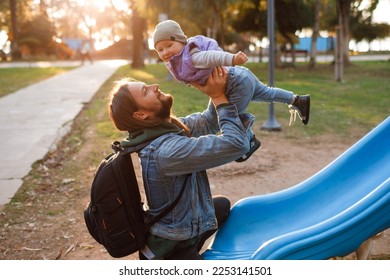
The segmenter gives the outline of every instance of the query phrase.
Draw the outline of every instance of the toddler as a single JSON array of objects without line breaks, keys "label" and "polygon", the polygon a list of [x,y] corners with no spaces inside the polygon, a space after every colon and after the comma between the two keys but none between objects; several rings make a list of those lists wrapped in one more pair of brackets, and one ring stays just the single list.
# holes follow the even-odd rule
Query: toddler
[{"label": "toddler", "polygon": [[[201,85],[205,85],[208,78],[215,66],[226,66],[228,71],[227,85],[226,94],[230,102],[237,106],[239,113],[244,113],[250,101],[279,102],[288,104],[291,111],[292,116],[297,114],[305,125],[309,122],[310,102],[310,95],[295,95],[293,92],[278,88],[265,86],[249,69],[236,65],[244,64],[248,59],[246,55],[241,51],[235,54],[223,51],[215,40],[201,35],[198,35],[187,39],[179,24],[172,20],[166,20],[156,25],[153,35],[154,47],[159,56],[175,79],[186,84],[197,83]],[[241,158],[237,159],[237,163],[247,160],[260,146],[260,141],[253,135],[248,135],[251,145],[250,151]]]}]

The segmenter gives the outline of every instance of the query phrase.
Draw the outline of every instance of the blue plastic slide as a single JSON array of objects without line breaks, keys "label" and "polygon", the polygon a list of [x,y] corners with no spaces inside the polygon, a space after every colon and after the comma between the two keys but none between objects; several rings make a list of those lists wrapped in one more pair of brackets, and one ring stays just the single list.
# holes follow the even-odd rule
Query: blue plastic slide
[{"label": "blue plastic slide", "polygon": [[249,197],[238,201],[232,208],[231,214],[225,225],[219,230],[210,246],[203,254],[204,259],[223,260],[271,259],[275,260],[290,259],[312,259],[317,260],[340,256],[345,256],[356,250],[365,240],[390,227],[390,116],[326,167],[311,177],[295,186],[274,193]]}]

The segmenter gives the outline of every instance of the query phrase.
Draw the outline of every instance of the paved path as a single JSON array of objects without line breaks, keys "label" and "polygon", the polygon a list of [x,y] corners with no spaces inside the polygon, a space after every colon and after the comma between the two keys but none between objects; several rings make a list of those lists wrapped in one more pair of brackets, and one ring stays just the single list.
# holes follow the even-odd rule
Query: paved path
[{"label": "paved path", "polygon": [[[9,202],[21,185],[25,176],[30,172],[33,163],[43,158],[69,130],[74,119],[82,109],[84,104],[90,101],[93,96],[102,85],[116,70],[119,66],[129,62],[123,60],[95,61],[92,65],[87,63],[83,66],[32,85],[1,98],[0,100],[0,207]],[[8,64],[0,62],[0,67],[46,67],[53,64],[26,63]],[[54,66],[78,66],[81,62],[56,62]]]}]

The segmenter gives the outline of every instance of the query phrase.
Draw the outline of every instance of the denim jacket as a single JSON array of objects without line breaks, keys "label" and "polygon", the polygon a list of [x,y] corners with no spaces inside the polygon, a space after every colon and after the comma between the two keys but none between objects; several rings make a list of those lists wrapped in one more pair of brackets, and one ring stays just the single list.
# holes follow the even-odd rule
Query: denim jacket
[{"label": "denim jacket", "polygon": [[[218,108],[218,114],[210,103],[208,109],[201,113],[195,113],[180,119],[191,129],[192,137],[188,137],[180,133],[170,133],[162,135],[153,141],[138,153],[141,163],[144,186],[147,199],[148,214],[155,215],[159,213],[174,201],[180,191],[186,176],[191,176],[188,180],[182,197],[176,207],[158,222],[151,227],[150,232],[155,235],[172,240],[186,240],[199,235],[209,230],[216,229],[217,225],[208,178],[205,170],[233,161],[249,151],[249,142],[246,136],[248,129],[255,119],[251,114],[238,115],[236,105],[230,105]],[[220,130],[221,134],[215,134]]]}]

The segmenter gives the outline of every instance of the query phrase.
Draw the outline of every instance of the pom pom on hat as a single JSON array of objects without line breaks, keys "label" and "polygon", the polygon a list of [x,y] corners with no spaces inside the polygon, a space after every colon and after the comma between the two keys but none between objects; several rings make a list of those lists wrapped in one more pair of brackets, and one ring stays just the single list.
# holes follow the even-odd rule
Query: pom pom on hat
[{"label": "pom pom on hat", "polygon": [[187,37],[182,30],[179,24],[176,22],[172,20],[165,20],[167,21],[163,21],[156,25],[155,30],[153,35],[154,47],[156,46],[156,45],[159,41],[168,40],[176,41],[181,42],[185,44],[187,43]]}]

